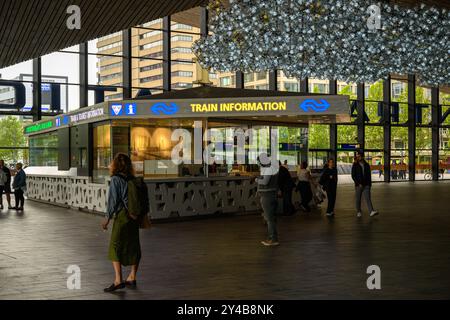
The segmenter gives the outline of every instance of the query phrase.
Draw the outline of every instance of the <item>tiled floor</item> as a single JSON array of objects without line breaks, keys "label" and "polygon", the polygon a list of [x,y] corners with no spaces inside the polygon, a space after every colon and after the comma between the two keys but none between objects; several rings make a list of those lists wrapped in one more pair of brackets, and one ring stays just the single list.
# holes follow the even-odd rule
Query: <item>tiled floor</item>
[{"label": "tiled floor", "polygon": [[[302,214],[291,217],[282,217],[279,222],[281,246],[274,248],[262,247],[259,242],[265,237],[265,228],[259,216],[238,216],[155,225],[150,231],[141,231],[143,257],[138,290],[126,290],[113,294],[105,294],[101,290],[112,282],[112,267],[106,257],[109,235],[100,228],[101,217],[29,201],[23,214],[5,210],[0,213],[0,299],[327,299],[331,298],[344,299],[385,299],[400,298],[427,299],[450,298],[450,182],[428,183],[376,184],[373,189],[373,201],[380,214],[377,218],[369,218],[366,212],[361,220],[356,219],[353,207],[353,191],[351,186],[340,186],[337,203],[336,218],[330,222],[320,213]],[[381,269],[381,290],[368,290],[366,268],[370,265],[378,265]],[[69,265],[78,265],[81,269],[81,290],[68,290],[66,284],[69,275],[66,271]]]}]

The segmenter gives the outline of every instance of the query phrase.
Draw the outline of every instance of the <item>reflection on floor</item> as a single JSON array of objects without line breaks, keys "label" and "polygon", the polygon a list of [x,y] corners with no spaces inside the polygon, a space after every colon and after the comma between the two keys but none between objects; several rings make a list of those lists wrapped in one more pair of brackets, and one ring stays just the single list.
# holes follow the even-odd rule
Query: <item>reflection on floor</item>
[{"label": "reflection on floor", "polygon": [[[110,231],[104,233],[100,228],[101,217],[27,201],[23,215],[5,209],[0,212],[0,299],[259,299],[319,299],[340,298],[361,299],[422,298],[427,299],[450,298],[450,222],[448,194],[450,182],[425,183],[376,184],[373,188],[373,201],[381,215],[370,219],[366,211],[359,221],[353,208],[353,186],[340,186],[337,201],[336,218],[331,222],[318,212],[279,218],[279,229],[281,246],[272,248],[262,247],[259,242],[265,237],[265,228],[259,216],[231,217],[155,225],[152,230],[140,232],[144,256],[137,290],[125,290],[120,294],[104,294],[101,290],[112,282],[112,268],[106,256]],[[368,290],[366,269],[371,265],[378,265],[381,269],[381,290]],[[78,265],[81,269],[81,290],[67,290],[68,265]]]}]

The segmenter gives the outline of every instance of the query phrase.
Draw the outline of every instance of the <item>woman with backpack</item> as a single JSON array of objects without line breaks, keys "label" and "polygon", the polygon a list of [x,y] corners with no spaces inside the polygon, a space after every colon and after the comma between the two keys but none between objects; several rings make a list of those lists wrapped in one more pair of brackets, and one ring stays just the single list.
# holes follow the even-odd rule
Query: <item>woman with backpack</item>
[{"label": "woman with backpack", "polygon": [[[139,206],[138,193],[135,188],[129,190],[133,185],[129,182],[134,180],[134,172],[131,160],[126,154],[119,153],[115,157],[110,166],[110,171],[111,179],[110,183],[107,207],[107,213],[105,220],[102,224],[103,229],[106,231],[110,220],[114,220],[113,224],[108,256],[112,262],[115,273],[115,282],[103,290],[106,292],[112,292],[116,290],[125,288],[127,286],[132,287],[136,287],[136,276],[141,256],[141,251],[139,235],[139,222],[137,218],[139,211],[135,206]],[[131,266],[131,272],[124,283],[122,276],[122,266]]]}]

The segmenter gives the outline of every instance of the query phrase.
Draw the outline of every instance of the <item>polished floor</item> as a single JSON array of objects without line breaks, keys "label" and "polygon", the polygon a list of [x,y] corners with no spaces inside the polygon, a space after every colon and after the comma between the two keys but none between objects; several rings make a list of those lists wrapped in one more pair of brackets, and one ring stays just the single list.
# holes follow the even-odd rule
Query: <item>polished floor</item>
[{"label": "polished floor", "polygon": [[[353,208],[353,191],[351,186],[340,186],[335,219],[330,221],[320,212],[283,217],[279,220],[280,246],[269,248],[259,245],[265,234],[265,228],[259,215],[238,216],[153,225],[153,229],[140,232],[144,256],[137,290],[128,289],[112,294],[106,294],[101,290],[112,282],[112,268],[106,256],[110,231],[104,233],[100,227],[101,217],[29,201],[23,214],[5,210],[0,212],[0,299],[437,299],[450,298],[450,182],[433,182],[378,184],[373,187],[373,202],[380,213],[379,217],[369,218],[367,212],[358,221]],[[365,271],[369,265],[378,265],[381,270],[381,290],[369,290],[365,284],[369,275]],[[81,270],[81,290],[67,290],[67,267],[77,264]]]}]

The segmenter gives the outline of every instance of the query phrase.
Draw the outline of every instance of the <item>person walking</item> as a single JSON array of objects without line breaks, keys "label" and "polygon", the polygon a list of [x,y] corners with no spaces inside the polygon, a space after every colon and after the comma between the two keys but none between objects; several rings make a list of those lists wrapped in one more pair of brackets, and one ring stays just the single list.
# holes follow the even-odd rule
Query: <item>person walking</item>
[{"label": "person walking", "polygon": [[[114,218],[109,248],[108,257],[112,262],[115,273],[115,280],[110,286],[104,289],[105,292],[111,292],[127,287],[125,286],[135,287],[137,274],[138,269],[141,257],[141,251],[139,235],[139,223],[130,206],[138,201],[136,192],[129,192],[129,183],[134,177],[134,171],[131,160],[128,155],[120,153],[115,156],[110,166],[110,174],[111,178],[107,206],[107,214],[102,225],[103,230],[107,230],[109,222]],[[122,266],[131,266],[131,271],[125,282],[123,282],[122,273]]]},{"label": "person walking", "polygon": [[295,186],[294,182],[289,171],[286,167],[281,164],[281,161],[279,161],[279,179],[278,177],[279,189],[281,190],[283,199],[283,215],[293,215],[295,212],[295,208],[292,203],[292,196],[293,190]]},{"label": "person walking", "polygon": [[358,218],[362,216],[361,203],[361,199],[363,195],[368,209],[370,213],[370,218],[378,214],[378,213],[373,207],[371,199],[371,169],[369,164],[365,161],[363,152],[358,152],[355,158],[355,160],[352,166],[352,178],[355,184],[356,207],[357,213]]},{"label": "person walking", "polygon": [[313,197],[311,186],[311,173],[309,169],[308,170],[308,165],[306,161],[302,162],[297,171],[297,180],[298,178],[297,190],[300,192],[301,200],[300,208],[307,212],[311,211],[309,204]]},{"label": "person walking", "polygon": [[327,194],[328,202],[327,210],[325,215],[330,218],[335,216],[334,210],[336,199],[338,176],[337,169],[335,168],[334,159],[329,159],[323,171],[319,182],[323,187]]},{"label": "person walking", "polygon": [[275,246],[279,245],[277,228],[276,223],[276,215],[278,204],[277,197],[279,185],[278,182],[278,162],[275,162],[275,166],[272,166],[270,160],[266,154],[262,154],[258,161],[260,165],[261,175],[255,179],[257,184],[257,191],[260,197],[260,201],[263,212],[263,216],[267,223],[268,233],[268,239],[260,242],[265,246]]},{"label": "person walking", "polygon": [[3,208],[3,194],[5,187],[5,185],[7,181],[6,173],[2,170],[0,168],[0,210],[4,209]]},{"label": "person walking", "polygon": [[[8,204],[8,209],[14,209],[11,204],[11,174],[10,170],[5,164],[4,160],[0,159],[0,174],[1,176],[2,172],[4,173],[6,177],[6,181],[4,182],[3,189],[4,194],[5,192],[7,202]],[[3,209],[2,199],[0,199],[1,208]],[[0,197],[2,198],[2,193],[0,193]]]},{"label": "person walking", "polygon": [[16,173],[14,177],[13,184],[15,199],[15,205],[14,209],[21,211],[23,211],[24,207],[24,193],[26,190],[26,175],[23,169],[23,164],[21,163],[17,163],[16,166]]}]

